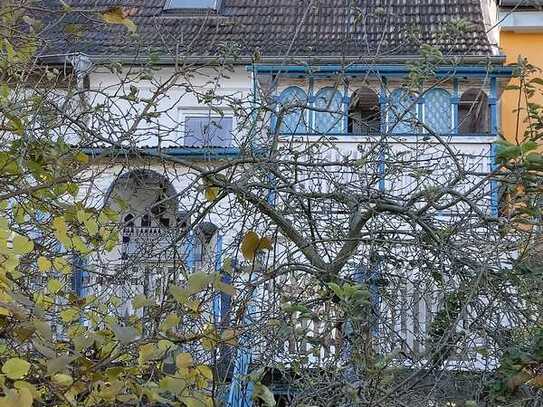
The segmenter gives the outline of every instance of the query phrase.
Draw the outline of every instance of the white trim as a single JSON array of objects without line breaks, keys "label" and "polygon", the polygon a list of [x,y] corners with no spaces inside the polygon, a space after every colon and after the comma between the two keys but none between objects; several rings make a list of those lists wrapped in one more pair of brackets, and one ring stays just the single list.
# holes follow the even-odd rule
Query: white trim
[{"label": "white trim", "polygon": [[543,11],[517,11],[513,12],[499,11],[498,27],[503,31],[524,32],[543,32]]}]

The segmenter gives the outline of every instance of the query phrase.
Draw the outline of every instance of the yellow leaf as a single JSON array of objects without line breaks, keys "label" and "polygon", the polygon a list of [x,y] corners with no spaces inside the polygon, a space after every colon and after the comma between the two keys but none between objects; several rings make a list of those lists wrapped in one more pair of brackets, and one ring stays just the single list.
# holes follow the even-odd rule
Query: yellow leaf
[{"label": "yellow leaf", "polygon": [[89,161],[89,156],[86,154],[80,151],[75,154],[74,159],[78,162],[82,164],[87,164]]},{"label": "yellow leaf", "polygon": [[31,365],[26,361],[22,359],[18,358],[12,358],[7,360],[2,367],[2,371],[9,379],[15,380],[22,379],[27,374],[29,370]]},{"label": "yellow leaf", "polygon": [[66,259],[59,257],[60,258],[55,258],[53,261],[53,265],[55,269],[61,273],[65,274],[69,274],[71,271],[71,267],[69,263]]},{"label": "yellow leaf", "polygon": [[102,13],[102,17],[105,22],[109,24],[117,24],[126,26],[129,31],[135,32],[137,28],[135,24],[127,17],[125,12],[122,7],[113,7]]},{"label": "yellow leaf", "polygon": [[60,312],[60,316],[62,320],[66,323],[68,323],[78,319],[79,315],[79,310],[75,308],[71,307]]},{"label": "yellow leaf", "polygon": [[19,396],[17,402],[17,407],[32,407],[32,403],[34,402],[34,398],[39,398],[39,394],[34,386],[29,383],[25,382],[21,382],[17,381],[19,382],[15,382],[15,388],[19,390]]},{"label": "yellow leaf", "polygon": [[150,304],[151,302],[144,295],[138,294],[132,300],[132,305],[134,309],[138,309]]},{"label": "yellow leaf", "polygon": [[15,253],[15,254],[20,255],[28,254],[29,253],[33,250],[34,246],[33,242],[27,238],[23,236],[17,235],[15,235],[13,239],[13,249]]},{"label": "yellow leaf", "polygon": [[268,407],[272,407],[276,406],[276,402],[272,392],[264,385],[260,383],[256,383],[253,388],[253,400],[260,400],[264,405]]},{"label": "yellow leaf", "polygon": [[48,288],[51,293],[56,294],[62,287],[62,283],[57,279],[49,279],[47,285]]},{"label": "yellow leaf", "polygon": [[38,267],[41,272],[45,272],[49,271],[52,267],[52,262],[48,259],[42,256],[40,256],[37,261],[37,263]]},{"label": "yellow leaf", "polygon": [[193,273],[188,276],[188,288],[191,294],[197,293],[205,289],[211,282],[215,276],[204,272],[196,272],[198,273]]},{"label": "yellow leaf", "polygon": [[244,257],[249,260],[253,260],[256,254],[256,253],[260,239],[257,233],[253,231],[249,231],[244,237],[241,244],[241,250]]},{"label": "yellow leaf", "polygon": [[52,378],[52,382],[57,385],[61,387],[70,387],[73,383],[73,379],[70,375],[59,373],[55,374]]},{"label": "yellow leaf", "polygon": [[212,202],[216,200],[218,196],[220,191],[218,187],[215,187],[209,186],[205,188],[205,197],[207,201]]},{"label": "yellow leaf", "polygon": [[192,366],[193,365],[193,361],[192,356],[188,353],[181,353],[176,356],[176,365],[178,369],[187,368]]},{"label": "yellow leaf", "polygon": [[212,371],[208,366],[204,365],[200,365],[196,367],[197,372],[201,375],[208,381],[212,381],[213,379],[213,373]]},{"label": "yellow leaf", "polygon": [[237,344],[236,332],[232,329],[226,329],[222,332],[221,336],[221,340],[227,344],[234,346]]},{"label": "yellow leaf", "polygon": [[180,320],[179,316],[175,315],[176,314],[170,313],[165,319],[160,326],[160,330],[164,332],[169,330],[175,327],[179,324]]},{"label": "yellow leaf", "polygon": [[13,385],[15,388],[21,390],[21,389],[25,389],[29,390],[32,395],[35,399],[39,399],[40,398],[40,394],[34,385],[30,383],[17,380]]},{"label": "yellow leaf", "polygon": [[259,250],[272,250],[273,248],[273,244],[271,239],[267,237],[262,237],[260,240],[258,247]]}]

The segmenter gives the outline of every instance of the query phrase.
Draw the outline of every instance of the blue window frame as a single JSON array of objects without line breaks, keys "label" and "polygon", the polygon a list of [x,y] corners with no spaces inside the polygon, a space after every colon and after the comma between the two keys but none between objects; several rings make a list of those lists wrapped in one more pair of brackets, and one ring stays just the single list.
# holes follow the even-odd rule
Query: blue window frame
[{"label": "blue window frame", "polygon": [[344,123],[343,116],[343,100],[342,95],[336,88],[330,87],[321,88],[316,95],[314,105],[315,109],[314,114],[314,129],[317,134],[338,134],[343,132],[343,127]]},{"label": "blue window frame", "polygon": [[387,129],[394,134],[409,133],[416,133],[417,131],[415,124],[417,120],[417,110],[416,97],[404,89],[396,89],[391,93],[389,103],[387,115]]},{"label": "blue window frame", "polygon": [[450,95],[445,89],[436,88],[428,91],[424,97],[424,124],[436,133],[441,134],[450,133],[452,128],[452,118],[451,99]]},{"label": "blue window frame", "polygon": [[307,106],[308,99],[306,93],[300,87],[293,86],[284,90],[279,97],[279,115],[282,115],[282,120],[280,125],[279,132],[283,134],[300,134],[307,133],[307,110],[303,107]]}]

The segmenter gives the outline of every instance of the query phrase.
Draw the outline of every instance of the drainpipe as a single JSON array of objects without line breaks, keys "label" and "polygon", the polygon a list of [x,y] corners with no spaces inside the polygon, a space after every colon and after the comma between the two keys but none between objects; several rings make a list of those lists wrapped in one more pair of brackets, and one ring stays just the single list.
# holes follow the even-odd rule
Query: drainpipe
[{"label": "drainpipe", "polygon": [[89,107],[89,103],[86,91],[90,88],[90,84],[88,75],[94,67],[93,63],[89,57],[83,53],[77,53],[65,57],[67,62],[71,64],[74,70],[76,79],[76,86],[79,92],[80,103],[83,111],[84,111]]}]

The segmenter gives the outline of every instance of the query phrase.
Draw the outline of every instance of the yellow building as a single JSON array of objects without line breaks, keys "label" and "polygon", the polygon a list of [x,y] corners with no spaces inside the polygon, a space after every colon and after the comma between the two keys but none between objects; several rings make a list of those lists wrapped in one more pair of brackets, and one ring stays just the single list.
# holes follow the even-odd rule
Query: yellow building
[{"label": "yellow building", "polygon": [[[506,56],[507,63],[516,63],[519,57],[527,59],[528,63],[543,69],[543,0],[500,0],[499,7],[498,23],[500,28],[499,39],[499,44],[502,51]],[[514,111],[520,107],[525,107],[525,100],[518,90],[505,90],[501,99],[501,129],[505,138],[512,142],[518,142],[522,140],[526,127],[525,119],[526,115],[522,112],[518,114]],[[539,95],[533,98],[535,102],[543,103],[543,96]],[[513,79],[511,84],[518,84],[518,79]],[[543,71],[538,75],[543,78]]]}]

